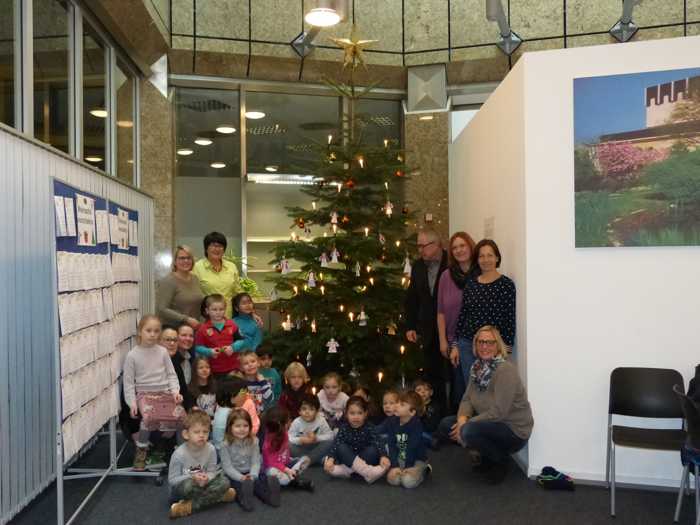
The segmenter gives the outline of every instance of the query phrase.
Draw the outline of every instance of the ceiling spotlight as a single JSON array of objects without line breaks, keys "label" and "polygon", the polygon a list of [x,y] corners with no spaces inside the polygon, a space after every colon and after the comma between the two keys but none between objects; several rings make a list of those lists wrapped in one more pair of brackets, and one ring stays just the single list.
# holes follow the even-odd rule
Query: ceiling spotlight
[{"label": "ceiling spotlight", "polygon": [[222,134],[232,134],[236,132],[236,128],[230,125],[221,125],[216,128],[216,131]]},{"label": "ceiling spotlight", "polygon": [[265,167],[265,170],[268,172],[274,173],[278,171],[278,166],[270,165],[269,165]]},{"label": "ceiling spotlight", "polygon": [[96,156],[87,156],[86,158],[85,156],[85,160],[89,162],[96,163],[100,162],[104,159],[102,157]]},{"label": "ceiling spotlight", "polygon": [[507,20],[505,12],[501,0],[486,0],[486,20],[498,23],[500,33],[500,37],[496,44],[501,50],[505,54],[509,56],[517,49],[522,42],[522,40],[511,28]]},{"label": "ceiling spotlight", "polygon": [[253,110],[254,111],[246,111],[245,113],[245,117],[249,119],[255,120],[264,118],[266,115],[265,113],[261,111],[257,111]]},{"label": "ceiling spotlight", "polygon": [[434,116],[432,115],[424,115],[419,117],[419,120],[424,121],[426,121],[433,120]]},{"label": "ceiling spotlight", "polygon": [[334,8],[319,7],[311,9],[306,15],[304,20],[312,26],[323,27],[328,27],[336,25],[340,22],[340,16]]},{"label": "ceiling spotlight", "polygon": [[636,34],[638,27],[632,20],[632,15],[634,7],[638,4],[641,4],[641,0],[624,0],[621,19],[617,21],[615,25],[610,29],[609,33],[620,42],[627,42]]},{"label": "ceiling spotlight", "polygon": [[90,110],[90,114],[95,117],[100,118],[106,118],[108,117],[108,113],[105,109],[99,108],[95,108],[97,109]]},{"label": "ceiling spotlight", "polygon": [[207,146],[212,144],[214,142],[210,139],[200,137],[196,139],[195,138],[194,143],[201,146]]},{"label": "ceiling spotlight", "polygon": [[226,164],[222,162],[215,162],[210,164],[211,167],[217,169],[225,168],[226,166]]},{"label": "ceiling spotlight", "polygon": [[188,156],[193,154],[194,152],[195,151],[189,148],[181,148],[177,150],[177,154],[183,156]]}]

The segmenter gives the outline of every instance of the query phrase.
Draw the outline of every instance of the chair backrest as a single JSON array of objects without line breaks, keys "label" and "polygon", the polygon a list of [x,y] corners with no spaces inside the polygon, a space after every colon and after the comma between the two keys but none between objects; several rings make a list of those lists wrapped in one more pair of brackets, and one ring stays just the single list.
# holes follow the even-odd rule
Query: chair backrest
[{"label": "chair backrest", "polygon": [[683,384],[683,378],[679,372],[671,369],[621,367],[613,370],[610,377],[609,414],[653,418],[683,418],[684,414],[673,391],[674,385]]},{"label": "chair backrest", "polygon": [[700,449],[700,409],[697,403],[690,398],[684,393],[683,388],[680,384],[674,385],[673,390],[679,399],[681,408],[685,417],[689,444],[696,449]]}]

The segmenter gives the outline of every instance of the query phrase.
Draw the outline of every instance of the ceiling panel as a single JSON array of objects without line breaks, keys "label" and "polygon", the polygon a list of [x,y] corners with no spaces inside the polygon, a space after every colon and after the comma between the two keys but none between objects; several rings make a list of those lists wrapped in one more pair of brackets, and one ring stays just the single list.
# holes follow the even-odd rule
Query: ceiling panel
[{"label": "ceiling panel", "polygon": [[405,11],[404,16],[405,40],[405,51],[411,51],[440,49],[449,47],[448,32],[448,3],[443,0],[404,0]]},{"label": "ceiling panel", "polygon": [[522,39],[530,39],[557,36],[563,35],[564,30],[563,23],[563,4],[562,0],[510,0],[511,27]]},{"label": "ceiling panel", "polygon": [[259,40],[289,42],[300,33],[302,26],[302,19],[301,2],[286,0],[255,0],[252,4],[252,39]]},{"label": "ceiling panel", "polygon": [[197,2],[196,21],[196,29],[197,35],[230,38],[236,38],[249,39],[249,23],[248,0],[207,0]]}]

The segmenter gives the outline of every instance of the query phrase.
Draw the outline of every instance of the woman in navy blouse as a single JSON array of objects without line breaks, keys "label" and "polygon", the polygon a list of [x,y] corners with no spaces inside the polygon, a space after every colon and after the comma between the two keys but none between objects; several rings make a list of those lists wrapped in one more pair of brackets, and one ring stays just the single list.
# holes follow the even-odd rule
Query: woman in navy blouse
[{"label": "woman in navy blouse", "polygon": [[[516,302],[516,290],[514,282],[509,278],[498,271],[501,261],[501,254],[495,242],[489,239],[482,239],[474,248],[474,259],[479,266],[480,274],[476,279],[469,280],[464,288],[462,304],[456,331],[457,338],[461,343],[466,341],[469,347],[460,352],[457,346],[451,347],[451,353],[463,359],[466,356],[473,356],[471,342],[479,328],[486,325],[492,325],[498,328],[510,354],[514,343],[516,324],[515,306]],[[466,377],[474,357],[470,357],[470,363],[461,363]]]}]

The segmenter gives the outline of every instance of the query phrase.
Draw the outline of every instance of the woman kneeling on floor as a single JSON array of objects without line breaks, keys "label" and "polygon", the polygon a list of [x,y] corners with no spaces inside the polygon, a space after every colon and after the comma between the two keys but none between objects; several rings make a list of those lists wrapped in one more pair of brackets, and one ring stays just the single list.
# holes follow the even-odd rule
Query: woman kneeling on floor
[{"label": "woman kneeling on floor", "polygon": [[483,474],[486,481],[494,484],[502,482],[507,473],[509,456],[523,448],[530,436],[533,425],[533,418],[526,392],[515,365],[507,360],[506,347],[497,328],[492,326],[484,326],[478,330],[474,337],[473,346],[476,360],[471,367],[469,385],[461,401],[457,415],[444,418],[441,422],[439,432],[443,437],[447,437],[469,449],[472,458],[474,471]]}]

